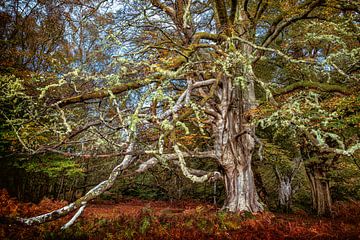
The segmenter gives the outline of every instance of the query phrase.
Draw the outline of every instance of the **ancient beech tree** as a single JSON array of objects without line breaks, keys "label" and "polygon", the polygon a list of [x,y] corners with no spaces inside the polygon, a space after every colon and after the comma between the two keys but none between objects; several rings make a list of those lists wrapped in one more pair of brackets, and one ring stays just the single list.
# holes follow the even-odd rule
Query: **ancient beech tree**
[{"label": "ancient beech tree", "polygon": [[[326,62],[326,55],[316,56],[298,56],[286,42],[292,35],[287,34],[289,29],[300,26],[304,22],[311,22],[314,26],[341,16],[343,11],[350,15],[359,11],[359,5],[350,1],[318,0],[304,1],[222,0],[173,0],[160,0],[119,2],[114,25],[108,33],[107,40],[118,43],[118,51],[114,52],[108,65],[99,72],[89,72],[85,67],[57,76],[59,80],[41,88],[37,99],[31,98],[29,102],[37,101],[46,107],[42,112],[38,111],[31,113],[39,132],[45,132],[48,142],[29,140],[29,134],[25,135],[26,126],[14,128],[24,148],[32,154],[51,152],[69,157],[100,158],[110,157],[122,159],[106,179],[76,201],[65,207],[44,215],[20,220],[27,224],[40,223],[58,218],[74,210],[79,210],[65,227],[71,225],[83,210],[88,201],[98,196],[111,187],[118,176],[124,171],[137,164],[136,172],[142,172],[158,163],[166,165],[170,161],[178,165],[185,176],[198,183],[212,179],[223,179],[226,190],[226,199],[223,208],[233,212],[240,211],[258,212],[264,210],[256,191],[251,163],[256,144],[261,144],[255,133],[255,125],[251,118],[260,98],[266,99],[276,106],[270,86],[276,84],[279,76],[269,73],[274,78],[269,80],[258,66],[278,61],[286,62],[296,69],[327,70],[327,75],[336,74],[348,79],[348,74],[332,59]],[[186,161],[192,158],[206,158],[218,164],[220,172],[208,172],[188,167]],[[198,146],[186,144],[186,136],[205,137],[209,140],[206,145]]]}]

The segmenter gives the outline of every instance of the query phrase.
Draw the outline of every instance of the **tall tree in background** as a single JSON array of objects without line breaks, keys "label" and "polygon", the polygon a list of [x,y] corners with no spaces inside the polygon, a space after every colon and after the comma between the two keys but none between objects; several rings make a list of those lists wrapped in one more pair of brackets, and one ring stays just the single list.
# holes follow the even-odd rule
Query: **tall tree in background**
[{"label": "tall tree in background", "polygon": [[[260,0],[204,1],[179,0],[173,1],[151,0],[147,1],[126,1],[118,4],[118,16],[112,28],[107,32],[107,40],[115,42],[120,46],[113,54],[113,60],[100,72],[90,75],[85,67],[79,67],[72,72],[61,76],[58,83],[43,87],[37,99],[31,98],[30,102],[38,101],[47,108],[41,113],[51,117],[50,124],[38,124],[41,130],[54,133],[47,143],[27,141],[26,125],[17,134],[26,149],[34,154],[38,154],[50,151],[70,157],[115,157],[124,156],[121,163],[114,168],[108,179],[102,182],[78,200],[63,208],[45,215],[21,220],[27,224],[45,222],[64,215],[79,207],[79,211],[65,227],[71,224],[85,207],[86,203],[111,187],[118,175],[135,163],[142,162],[135,171],[141,172],[158,163],[166,165],[170,159],[179,165],[184,175],[196,183],[223,176],[226,190],[224,209],[234,212],[239,211],[257,212],[264,210],[256,192],[251,164],[256,142],[260,142],[255,133],[255,123],[251,120],[259,99],[267,99],[276,106],[270,87],[286,87],[278,92],[282,94],[301,88],[327,89],[331,92],[339,92],[344,94],[343,89],[329,84],[322,84],[325,80],[331,83],[339,79],[347,84],[357,81],[356,71],[346,71],[346,63],[356,65],[359,59],[357,43],[337,48],[324,49],[321,43],[327,39],[317,39],[315,34],[303,39],[291,32],[310,23],[316,30],[327,24],[335,29],[343,24],[349,25],[349,35],[344,37],[355,36],[358,31],[359,4],[355,1],[327,0],[297,1],[264,1]],[[209,173],[188,167],[184,158],[209,158],[217,163],[221,171]],[[191,136],[209,138],[209,143],[203,146],[186,145],[183,140]],[[312,56],[309,52],[307,46],[313,41],[320,46]],[[292,75],[295,80],[283,79],[287,75]],[[302,73],[305,79],[297,78],[298,73]],[[344,153],[355,152],[357,146]],[[322,142],[314,144],[323,148]],[[71,87],[76,91],[64,91]]]}]

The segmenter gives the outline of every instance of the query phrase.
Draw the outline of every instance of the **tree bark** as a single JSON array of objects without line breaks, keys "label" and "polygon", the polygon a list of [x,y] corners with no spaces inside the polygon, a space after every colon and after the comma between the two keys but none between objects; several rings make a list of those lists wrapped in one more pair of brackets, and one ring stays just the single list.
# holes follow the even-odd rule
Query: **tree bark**
[{"label": "tree bark", "polygon": [[250,165],[245,166],[243,165],[229,164],[225,170],[225,181],[226,199],[224,204],[223,209],[233,212],[241,211],[258,212],[263,210],[263,206],[260,204],[256,190],[254,182],[254,178],[252,170]]},{"label": "tree bark", "polygon": [[218,92],[218,96],[221,101],[218,107],[220,113],[217,120],[213,126],[215,143],[214,141],[215,154],[222,169],[223,169],[226,194],[226,198],[223,209],[233,212],[241,211],[258,212],[263,210],[263,207],[259,200],[256,190],[253,172],[251,167],[252,155],[255,146],[254,133],[255,128],[251,125],[246,113],[255,106],[255,98],[253,82],[250,78],[247,86],[243,88],[234,84],[233,80],[227,78],[223,78],[221,86]]},{"label": "tree bark", "polygon": [[274,168],[275,174],[279,184],[278,187],[278,207],[281,211],[285,212],[289,212],[291,211],[292,201],[293,188],[292,187],[292,180],[294,175],[296,171],[292,171],[292,173],[288,175],[286,174],[282,174],[279,169],[275,166]]},{"label": "tree bark", "polygon": [[[251,166],[252,154],[254,146],[254,141],[249,134],[243,134],[238,141],[236,138],[229,139],[227,143],[220,145],[217,142],[216,152],[219,156],[219,161],[220,165],[223,170],[226,194],[226,199],[223,208],[231,212],[244,211],[255,212],[262,211],[263,207],[259,200],[255,185],[254,176]],[[234,135],[228,130],[217,138],[222,138],[227,135]],[[230,126],[239,126],[236,122],[232,122]]]},{"label": "tree bark", "polygon": [[332,204],[329,186],[329,181],[326,177],[326,173],[322,168],[315,166],[311,167],[307,167],[306,170],[308,178],[310,182],[312,197],[312,202],[313,208],[319,216],[331,216],[332,214],[331,208]]},{"label": "tree bark", "polygon": [[290,212],[291,211],[292,199],[292,193],[293,191],[291,183],[291,179],[290,179],[287,177],[283,177],[279,179],[279,191],[278,200],[279,207],[282,211],[286,212]]}]

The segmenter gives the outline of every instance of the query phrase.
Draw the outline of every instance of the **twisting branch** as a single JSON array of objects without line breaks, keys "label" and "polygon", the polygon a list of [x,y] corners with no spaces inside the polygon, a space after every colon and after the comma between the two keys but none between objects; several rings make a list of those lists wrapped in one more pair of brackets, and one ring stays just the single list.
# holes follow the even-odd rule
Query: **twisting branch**
[{"label": "twisting branch", "polygon": [[[310,64],[315,65],[320,67],[324,67],[323,64],[322,64],[314,59],[297,59],[293,58],[282,52],[276,49],[260,46],[257,45],[245,39],[238,37],[233,37],[233,39],[235,39],[239,41],[249,45],[258,50],[270,52],[275,53],[281,57],[292,63],[299,64]],[[346,76],[344,77],[349,78],[349,76],[336,65],[334,63],[330,62],[331,66],[333,66],[336,71],[343,76]],[[253,61],[253,63],[257,61],[258,59],[258,57],[256,57]]]},{"label": "twisting branch", "polygon": [[144,79],[144,80],[135,81],[135,82],[124,83],[110,88],[111,93],[110,93],[108,89],[103,89],[96,91],[85,93],[75,96],[63,99],[53,105],[55,106],[59,106],[60,108],[68,105],[86,101],[87,100],[97,99],[101,99],[110,96],[112,92],[114,94],[119,94],[126,91],[139,88],[154,82],[159,81],[157,80]]},{"label": "twisting branch", "polygon": [[[80,207],[81,211],[77,212],[77,216],[75,216],[70,220],[69,225],[72,225],[71,220],[75,221],[85,207],[86,203],[91,200],[97,197],[110,188],[111,188],[119,174],[128,167],[132,163],[134,159],[132,155],[126,155],[121,163],[114,168],[110,174],[107,180],[100,183],[89,191],[82,197],[70,204],[61,208],[48,213],[33,217],[27,218],[17,218],[18,221],[27,225],[39,224],[57,219],[66,215]],[[133,151],[135,145],[133,142],[129,144],[128,151]],[[66,229],[67,224],[64,226]]]},{"label": "twisting branch", "polygon": [[331,92],[340,93],[346,95],[350,95],[350,93],[351,89],[337,85],[333,84],[314,82],[308,81],[299,81],[301,82],[296,82],[285,87],[276,90],[273,95],[276,96],[289,93],[294,91],[298,89],[314,89],[319,90],[323,92]]},{"label": "twisting branch", "polygon": [[317,7],[321,5],[322,0],[316,0],[314,1],[308,1],[301,6],[302,9],[306,9],[299,14],[295,15],[291,17],[282,17],[277,21],[275,25],[270,28],[269,31],[262,44],[263,47],[266,47],[270,45],[285,28],[298,21],[304,19]]},{"label": "twisting branch", "polygon": [[[212,151],[208,151],[206,152],[197,152],[191,153],[193,152],[187,153],[189,152],[183,152],[183,157],[188,158],[209,158],[216,159],[215,153]],[[142,173],[156,165],[158,162],[159,164],[159,159],[155,157],[153,157],[139,165],[138,169],[135,171],[138,173]],[[179,159],[177,153],[169,153],[167,154],[163,154],[160,156],[164,159],[169,160],[175,160]],[[204,175],[208,173],[204,173],[206,171],[201,170],[193,169],[188,168],[190,172],[191,172],[196,175],[199,175],[200,172],[205,174],[200,174],[200,175]],[[175,161],[173,162],[178,165],[179,165],[179,163]]]},{"label": "twisting branch", "polygon": [[68,228],[72,225],[73,225],[76,220],[81,214],[86,206],[86,202],[85,204],[81,206],[74,216],[63,226],[62,227],[61,229],[63,230]]},{"label": "twisting branch", "polygon": [[177,144],[176,143],[173,147],[178,157],[180,165],[181,170],[185,177],[189,178],[191,181],[201,183],[206,181],[210,179],[210,178],[214,178],[215,179],[220,178],[221,174],[219,172],[215,172],[217,171],[204,175],[200,176],[200,177],[193,174],[190,171],[186,166],[186,162],[185,162],[183,153],[182,152]]},{"label": "twisting branch", "polygon": [[190,95],[192,90],[198,88],[199,88],[210,85],[216,83],[216,79],[209,79],[203,81],[197,82],[193,84],[188,85],[187,89],[182,93],[178,99],[173,107],[161,114],[161,115],[157,118],[161,120],[164,119],[174,113],[178,112],[184,105],[187,102],[186,97]]},{"label": "twisting branch", "polygon": [[169,16],[173,19],[177,18],[176,17],[176,13],[174,9],[166,5],[165,4],[160,2],[160,0],[151,0],[152,5],[158,8],[163,11]]},{"label": "twisting branch", "polygon": [[268,5],[268,2],[267,1],[263,2],[263,0],[259,0],[256,9],[256,11],[253,18],[255,23],[260,19],[262,15],[265,11]]},{"label": "twisting branch", "polygon": [[310,140],[313,145],[319,148],[320,152],[327,153],[334,153],[340,155],[348,156],[352,156],[356,151],[360,150],[360,143],[358,143],[352,146],[347,149],[343,149],[333,148],[329,147],[324,141],[319,139],[319,135],[318,137],[314,137],[308,130],[303,127],[299,127],[303,132],[309,141]]},{"label": "twisting branch", "polygon": [[311,63],[313,64],[317,64],[315,60],[313,59],[305,59],[307,60],[300,59],[295,59],[289,56],[278,50],[271,48],[260,46],[257,45],[245,39],[238,37],[232,37],[232,38],[249,45],[258,50],[260,50],[275,53],[280,56],[289,61],[289,62],[296,63],[307,64]]}]

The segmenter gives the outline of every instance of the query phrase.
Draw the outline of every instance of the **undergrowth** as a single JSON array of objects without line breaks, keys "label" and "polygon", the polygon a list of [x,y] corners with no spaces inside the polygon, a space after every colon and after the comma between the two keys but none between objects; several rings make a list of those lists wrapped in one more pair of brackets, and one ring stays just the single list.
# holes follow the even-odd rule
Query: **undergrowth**
[{"label": "undergrowth", "polygon": [[[200,205],[196,207],[186,208],[182,211],[159,211],[149,207],[145,207],[135,214],[126,215],[119,212],[115,219],[90,217],[86,214],[82,217],[72,226],[64,231],[59,229],[70,217],[37,226],[28,227],[4,222],[0,224],[0,239],[52,239],[56,240],[67,239],[182,239],[360,239],[360,202],[347,202],[334,205],[334,218],[317,218],[302,212],[291,214],[275,214],[268,212],[254,215],[249,213],[232,214],[225,212],[216,211],[212,206]],[[49,211],[65,205],[67,203],[46,199],[37,205],[19,203],[15,200],[10,198],[6,191],[0,189],[0,216],[31,216]]]}]

